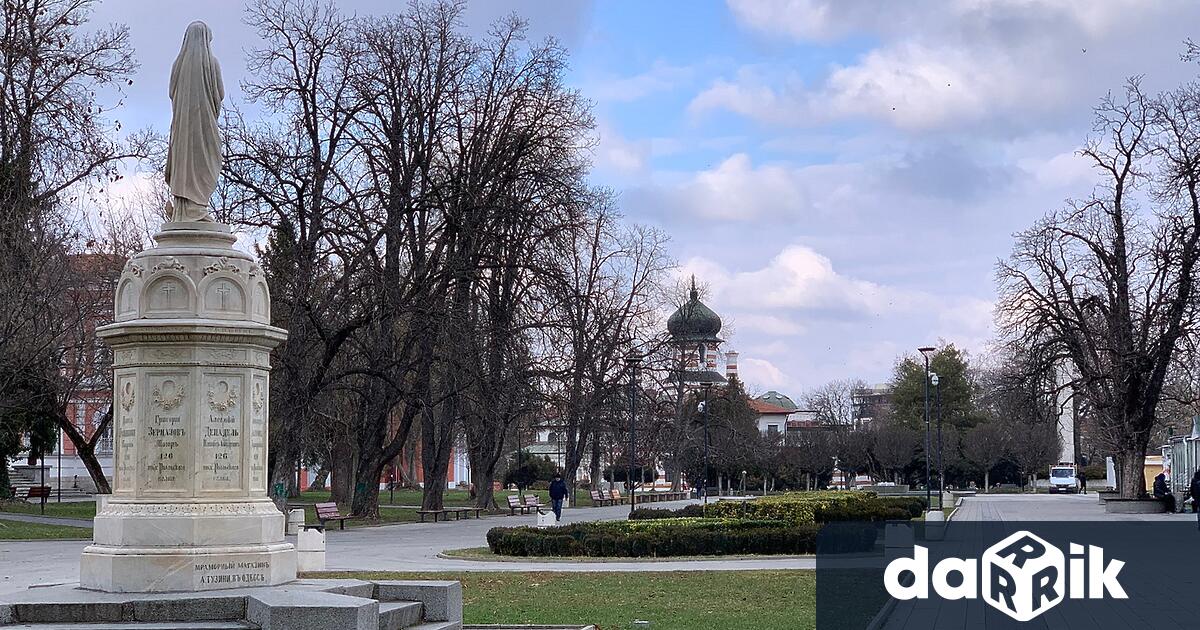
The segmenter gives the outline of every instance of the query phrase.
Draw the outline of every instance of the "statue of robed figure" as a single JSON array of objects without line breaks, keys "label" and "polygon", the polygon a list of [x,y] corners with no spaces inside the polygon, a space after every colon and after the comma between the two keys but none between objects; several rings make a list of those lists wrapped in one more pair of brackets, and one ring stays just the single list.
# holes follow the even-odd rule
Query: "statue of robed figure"
[{"label": "statue of robed figure", "polygon": [[169,220],[177,222],[213,220],[208,211],[209,200],[216,187],[217,179],[222,167],[222,144],[217,121],[224,95],[220,66],[211,51],[212,31],[203,21],[194,21],[186,29],[179,54],[173,65],[169,89],[173,115],[170,130],[169,147],[165,174],[173,199],[168,208]]}]

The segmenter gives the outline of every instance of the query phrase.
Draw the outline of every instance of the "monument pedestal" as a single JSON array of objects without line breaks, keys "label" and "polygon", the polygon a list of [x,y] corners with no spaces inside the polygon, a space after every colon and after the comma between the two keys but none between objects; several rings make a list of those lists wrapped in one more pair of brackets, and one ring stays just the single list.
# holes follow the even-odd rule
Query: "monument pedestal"
[{"label": "monument pedestal", "polygon": [[270,299],[264,274],[250,256],[231,247],[236,238],[221,223],[167,223],[155,238],[158,246],[135,255],[125,267],[116,293],[115,322],[96,331],[114,351],[114,492],[94,520],[94,544],[86,548],[81,559],[81,587],[114,592],[194,591],[283,584],[296,578],[296,556],[292,545],[284,541],[284,517],[267,497],[267,448],[270,351],[287,337],[284,330],[270,326]]}]

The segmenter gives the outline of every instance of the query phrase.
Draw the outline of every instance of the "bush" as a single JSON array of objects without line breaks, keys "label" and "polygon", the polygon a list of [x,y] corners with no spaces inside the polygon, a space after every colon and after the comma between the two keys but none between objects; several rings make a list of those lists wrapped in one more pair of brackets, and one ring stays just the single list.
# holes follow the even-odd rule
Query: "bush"
[{"label": "bush", "polygon": [[633,511],[628,518],[631,520],[646,520],[697,517],[704,517],[704,505],[696,504],[690,504],[680,509],[674,510],[662,508],[638,508]]},{"label": "bush", "polygon": [[[491,529],[486,537],[490,548],[497,555],[526,556],[661,557],[744,554],[810,554],[815,552],[819,527],[814,524],[793,525],[775,521],[695,518],[680,517],[629,521],[583,523],[543,529],[524,527]],[[874,544],[874,529],[860,536],[850,546],[855,552],[870,549]]]},{"label": "bush", "polygon": [[791,493],[741,502],[721,501],[709,506],[708,516],[778,520],[796,524],[853,521],[908,520],[921,514],[925,504],[923,499],[918,497],[881,497],[869,492],[836,492]]}]

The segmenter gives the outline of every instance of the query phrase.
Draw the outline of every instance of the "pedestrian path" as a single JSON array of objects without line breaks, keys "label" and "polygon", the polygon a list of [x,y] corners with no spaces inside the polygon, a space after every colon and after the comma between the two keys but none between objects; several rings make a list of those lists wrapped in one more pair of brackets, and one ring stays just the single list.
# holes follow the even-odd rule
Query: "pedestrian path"
[{"label": "pedestrian path", "polygon": [[88,528],[92,528],[92,519],[46,516],[35,514],[31,514],[7,512],[0,512],[0,519],[42,524],[67,526]]}]

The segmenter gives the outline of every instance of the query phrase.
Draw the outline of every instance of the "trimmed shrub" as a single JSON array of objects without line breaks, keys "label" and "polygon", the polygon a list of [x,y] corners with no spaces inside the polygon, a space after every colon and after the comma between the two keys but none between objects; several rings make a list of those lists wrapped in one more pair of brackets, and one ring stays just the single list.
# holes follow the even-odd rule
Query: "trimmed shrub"
[{"label": "trimmed shrub", "polygon": [[[747,554],[810,554],[815,552],[819,527],[814,524],[793,525],[775,521],[762,521],[690,518],[670,518],[629,521],[583,523],[544,529],[525,527],[491,529],[487,536],[489,546],[495,554],[517,556],[660,557]],[[869,533],[855,539],[847,546],[856,551],[871,549],[875,540],[873,527]]]},{"label": "trimmed shrub", "polygon": [[793,493],[764,497],[749,501],[720,501],[709,506],[708,516],[731,518],[764,519],[778,520],[796,524],[854,521],[908,520],[920,515],[924,506],[924,500],[917,497],[881,497],[869,492],[844,492],[833,492]]},{"label": "trimmed shrub", "polygon": [[694,517],[705,517],[703,505],[697,504],[691,504],[676,510],[661,508],[637,508],[627,517],[631,520],[643,520],[664,519]]}]

